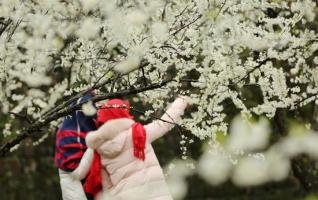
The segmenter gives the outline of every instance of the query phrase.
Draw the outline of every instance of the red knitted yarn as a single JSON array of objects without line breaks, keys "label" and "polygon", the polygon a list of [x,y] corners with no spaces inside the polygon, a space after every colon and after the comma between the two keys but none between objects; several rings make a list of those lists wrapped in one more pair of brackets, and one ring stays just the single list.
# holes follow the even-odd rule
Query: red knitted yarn
[{"label": "red knitted yarn", "polygon": [[[109,101],[99,109],[97,119],[97,124],[99,125],[105,123],[110,120],[115,119],[124,118],[128,118],[130,119],[134,117],[129,114],[130,108],[129,102],[124,101],[119,99],[114,99]],[[84,184],[84,192],[92,194],[95,196],[98,192],[102,190],[101,169],[101,163],[100,156],[95,150],[94,155],[94,159],[88,175],[86,180]],[[132,135],[134,150],[134,156],[139,159],[145,160],[146,135],[146,132],[143,125],[137,122],[132,125]]]},{"label": "red knitted yarn", "polygon": [[131,119],[134,117],[129,114],[130,109],[130,105],[129,102],[121,100],[122,99],[113,99],[109,101],[98,110],[98,114],[97,119],[98,124],[102,124],[110,120],[122,118],[127,118]]},{"label": "red knitted yarn", "polygon": [[137,122],[132,125],[132,135],[134,151],[134,156],[139,159],[144,160],[145,160],[145,156],[146,138],[146,132],[143,125],[141,123]]},{"label": "red knitted yarn", "polygon": [[101,170],[101,163],[100,156],[95,150],[94,155],[94,157],[93,162],[88,175],[85,181],[84,186],[84,191],[95,196],[98,192],[102,190]]}]

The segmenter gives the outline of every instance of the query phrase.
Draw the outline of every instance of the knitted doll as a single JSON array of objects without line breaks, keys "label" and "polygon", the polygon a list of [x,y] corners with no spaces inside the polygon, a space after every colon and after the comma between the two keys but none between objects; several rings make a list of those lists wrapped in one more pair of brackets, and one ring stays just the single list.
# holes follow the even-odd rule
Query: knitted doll
[{"label": "knitted doll", "polygon": [[[59,169],[60,182],[62,191],[63,200],[83,200],[92,199],[92,194],[85,194],[82,183],[87,175],[92,162],[94,153],[92,149],[88,150],[85,142],[85,138],[88,132],[91,131],[96,130],[96,124],[95,122],[96,116],[85,116],[82,111],[77,111],[68,116],[65,117],[62,124],[58,130],[56,136],[56,143],[55,164]],[[93,94],[89,94],[79,99],[76,103],[80,103],[85,102],[91,98]]]},{"label": "knitted doll", "polygon": [[[187,106],[186,97],[179,97],[172,103],[160,120],[156,120],[153,122],[144,126],[138,122],[134,121],[129,113],[129,103],[118,99],[111,100],[99,111],[98,120],[104,124],[95,131],[91,131],[86,138],[86,142],[87,146],[97,151],[100,156],[101,168],[107,172],[107,178],[102,177],[103,190],[114,199],[130,199],[145,199],[168,200],[172,199],[169,192],[162,170],[152,147],[151,143],[162,136],[170,130],[179,119]],[[98,161],[97,164],[90,169],[98,172]]]}]

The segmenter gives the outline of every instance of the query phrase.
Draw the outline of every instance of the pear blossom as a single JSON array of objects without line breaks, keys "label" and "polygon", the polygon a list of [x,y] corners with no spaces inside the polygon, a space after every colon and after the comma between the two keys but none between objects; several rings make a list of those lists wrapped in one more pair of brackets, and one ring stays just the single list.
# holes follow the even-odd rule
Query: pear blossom
[{"label": "pear blossom", "polygon": [[214,154],[207,152],[200,158],[200,160],[198,164],[198,172],[201,177],[205,180],[212,185],[218,185],[225,182],[231,174],[230,174],[232,169],[232,165],[228,159],[224,156],[218,154]]},{"label": "pear blossom", "polygon": [[97,7],[99,2],[101,1],[98,0],[82,0],[80,1],[82,5],[84,10],[87,11],[93,10],[93,9]]},{"label": "pear blossom", "polygon": [[80,27],[77,31],[77,35],[80,37],[87,39],[92,39],[97,36],[99,28],[100,28],[97,20],[90,18],[88,18],[79,25]]},{"label": "pear blossom", "polygon": [[128,73],[134,70],[139,67],[140,59],[139,61],[138,57],[132,57],[128,58],[128,59],[121,62],[117,65],[114,68],[114,70],[123,74]]},{"label": "pear blossom", "polygon": [[268,178],[267,173],[266,174],[267,168],[266,161],[261,160],[249,157],[248,157],[239,161],[239,162],[236,168],[235,168],[232,180],[234,183],[240,186],[260,185],[261,184],[265,182],[267,182]]},{"label": "pear blossom", "polygon": [[236,149],[249,151],[261,149],[265,147],[268,143],[269,136],[270,132],[270,130],[268,122],[264,119],[260,120],[258,123],[254,124],[240,117],[237,117],[233,122],[230,129],[230,134],[231,134],[229,138],[228,148],[234,150]]}]

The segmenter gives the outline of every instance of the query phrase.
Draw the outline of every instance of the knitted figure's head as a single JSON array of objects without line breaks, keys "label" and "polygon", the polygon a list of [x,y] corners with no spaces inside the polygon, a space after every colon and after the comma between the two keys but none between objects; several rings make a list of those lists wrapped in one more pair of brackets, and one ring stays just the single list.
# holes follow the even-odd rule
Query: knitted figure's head
[{"label": "knitted figure's head", "polygon": [[112,99],[105,104],[100,107],[97,114],[97,122],[98,126],[99,126],[110,120],[122,118],[127,118],[132,119],[133,117],[134,116],[130,115],[130,105],[128,101],[124,101],[120,99]]}]

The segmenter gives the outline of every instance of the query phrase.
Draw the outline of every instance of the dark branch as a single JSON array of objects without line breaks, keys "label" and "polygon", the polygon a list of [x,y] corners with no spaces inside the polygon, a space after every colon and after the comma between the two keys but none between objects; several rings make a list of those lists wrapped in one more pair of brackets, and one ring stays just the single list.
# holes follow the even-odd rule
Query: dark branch
[{"label": "dark branch", "polygon": [[[54,113],[51,115],[41,119],[35,123],[26,128],[15,138],[7,142],[1,146],[0,151],[0,157],[3,157],[7,155],[11,148],[18,144],[23,140],[28,137],[33,135],[38,132],[39,132],[40,128],[41,128],[47,125],[51,122],[60,118],[68,115],[72,113],[77,110],[81,109],[81,106],[86,103],[88,102],[86,101],[71,107],[67,107],[62,109],[58,112]],[[162,87],[169,83],[173,81],[173,79],[168,79],[162,81],[158,83],[150,84],[146,87],[130,89],[117,92],[116,93],[108,94],[97,95],[90,99],[89,101],[96,102],[107,99],[118,98],[131,95],[137,94],[146,91],[151,90]]]},{"label": "dark branch", "polygon": [[308,102],[308,103],[313,101],[317,99],[318,97],[318,93],[309,95],[306,97],[302,99],[301,99],[298,101],[294,103],[294,109],[299,108],[300,108],[302,103],[303,103],[311,98],[312,98],[312,100]]},{"label": "dark branch", "polygon": [[11,39],[16,30],[21,23],[22,21],[22,19],[19,19],[15,25],[10,33],[7,37],[7,41],[8,43]]},{"label": "dark branch", "polygon": [[9,112],[9,114],[11,114],[15,116],[24,120],[26,120],[30,125],[32,123],[32,119],[31,121],[30,118],[26,115],[21,114],[19,113]]},{"label": "dark branch", "polygon": [[196,18],[192,21],[187,24],[186,24],[182,26],[177,30],[170,35],[173,35],[174,36],[182,30],[188,27],[197,21],[202,17],[202,14],[201,14],[196,17],[198,18]]},{"label": "dark branch", "polygon": [[1,27],[0,28],[0,36],[5,32],[12,22],[12,20],[11,19],[7,19],[6,21],[6,19],[1,17],[0,20]]}]

